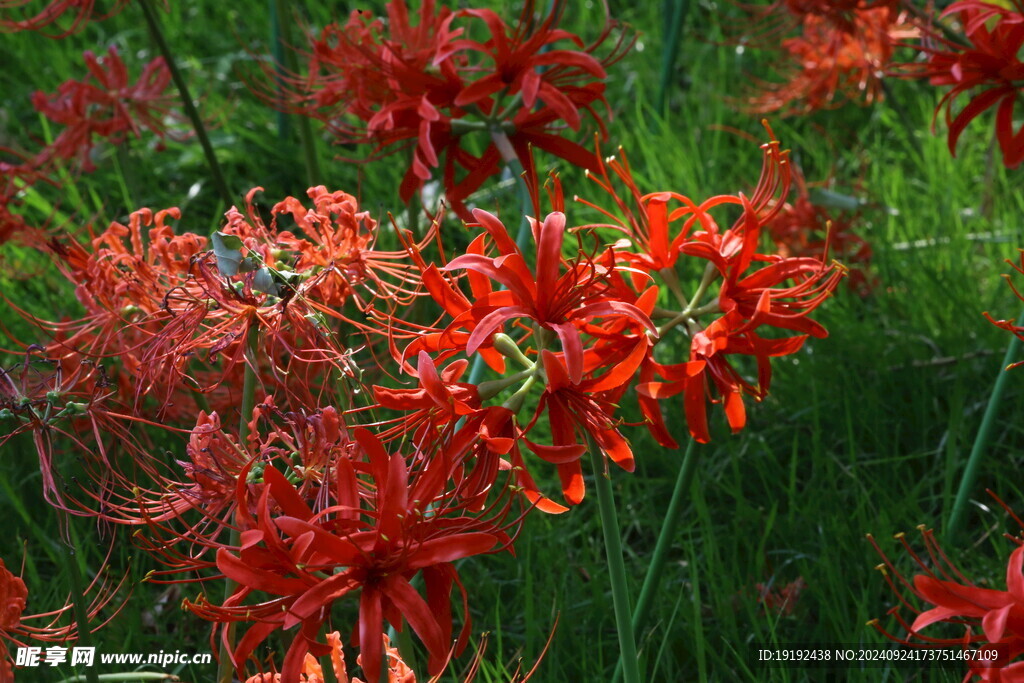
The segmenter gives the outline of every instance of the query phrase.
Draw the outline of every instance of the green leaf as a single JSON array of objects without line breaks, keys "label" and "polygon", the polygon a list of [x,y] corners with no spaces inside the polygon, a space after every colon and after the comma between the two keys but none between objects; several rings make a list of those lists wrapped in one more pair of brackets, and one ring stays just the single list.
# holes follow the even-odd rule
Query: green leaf
[{"label": "green leaf", "polygon": [[836,209],[852,211],[857,209],[864,205],[864,201],[858,198],[824,189],[815,188],[810,191],[812,202],[817,205]]},{"label": "green leaf", "polygon": [[279,296],[279,286],[275,279],[273,274],[269,268],[265,266],[256,271],[252,283],[252,289],[261,292],[275,296]]},{"label": "green leaf", "polygon": [[[211,236],[213,250],[217,260],[218,269],[223,276],[230,277],[238,274],[243,265],[243,259],[241,249],[244,245],[241,239],[237,236],[215,231]],[[248,270],[254,269],[245,264]]]}]

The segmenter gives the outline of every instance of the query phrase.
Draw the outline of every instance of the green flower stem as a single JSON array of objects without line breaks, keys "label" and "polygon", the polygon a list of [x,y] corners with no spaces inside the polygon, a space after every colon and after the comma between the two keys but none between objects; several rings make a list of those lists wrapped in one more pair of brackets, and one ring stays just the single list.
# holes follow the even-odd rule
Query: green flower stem
[{"label": "green flower stem", "polygon": [[679,41],[688,6],[687,0],[664,0],[664,15],[670,19],[666,29],[665,40],[662,53],[662,60],[659,85],[655,106],[658,114],[664,114],[671,82],[675,69],[678,52]]},{"label": "green flower stem", "polygon": [[[401,631],[396,632],[395,636],[396,644],[402,659],[408,667],[414,671],[420,671],[418,663],[410,626],[406,623]],[[386,654],[383,659],[384,667],[384,680],[387,680],[389,664],[389,659]]]},{"label": "green flower stem", "polygon": [[695,440],[690,438],[668,507],[666,511],[662,526],[632,618],[633,631],[639,631],[644,627],[651,604],[658,591],[668,552],[675,538],[679,525],[684,500],[689,492],[699,456]]},{"label": "green flower stem", "polygon": [[[286,47],[281,32],[281,13],[279,9],[277,0],[269,0],[270,23],[272,52],[275,65],[274,72],[278,98],[283,95],[283,66],[287,58],[285,54]],[[279,142],[283,144],[290,138],[289,116],[283,110],[277,109],[276,116]]]},{"label": "green flower stem", "polygon": [[[678,531],[684,501],[690,490],[699,457],[696,441],[691,437],[687,446],[683,460],[655,547],[632,617],[632,626],[634,633],[640,633],[645,626],[653,599],[658,593],[667,555]],[[622,668],[621,663],[617,666],[612,683],[621,679]]]},{"label": "green flower stem", "polygon": [[[947,536],[955,537],[961,532],[965,519],[969,498],[975,486],[982,457],[987,451],[992,429],[1006,385],[1008,374],[1005,368],[1015,361],[1018,356],[1021,340],[1014,335],[1008,346],[985,411],[963,474],[946,530]],[[1024,317],[1023,311],[1020,317]]]},{"label": "green flower stem", "polygon": [[596,493],[605,545],[620,652],[619,662],[622,666],[626,683],[640,683],[639,664],[632,623],[619,528],[610,478],[605,472],[603,455],[593,439],[588,439],[588,443],[595,483]]},{"label": "green flower stem", "polygon": [[[82,647],[91,647],[91,630],[89,625],[88,610],[85,600],[81,565],[79,563],[76,548],[68,548],[69,557],[68,568],[73,606],[78,633],[78,644]],[[98,683],[98,673],[93,667],[86,667],[85,680],[89,683]]]},{"label": "green flower stem", "polygon": [[[238,433],[239,437],[239,446],[244,453],[250,432],[249,426],[255,404],[257,377],[256,369],[259,335],[259,328],[253,321],[247,333],[247,350],[244,361],[245,366]],[[231,649],[234,643],[236,622],[228,625],[226,643],[221,646],[217,679],[218,683],[232,683],[234,668],[231,658]],[[229,533],[229,547],[237,547],[240,543],[240,530],[234,526]],[[238,585],[233,580],[225,578],[224,599],[229,599]]]},{"label": "green flower stem", "polygon": [[[276,53],[282,56],[285,69],[292,74],[296,73],[296,62],[292,34],[292,22],[288,12],[289,0],[274,0],[274,16],[278,30],[278,43],[275,49],[280,51]],[[308,116],[300,115],[298,119],[298,128],[306,175],[306,182],[310,188],[320,184],[321,174],[315,136],[312,127],[311,121]]]},{"label": "green flower stem", "polygon": [[141,8],[150,33],[166,63],[179,94],[185,112],[202,147],[215,186],[226,208],[234,204],[233,196],[224,177],[203,123],[189,91],[187,84],[178,68],[172,52],[163,34],[160,23],[152,4],[152,0],[139,0],[138,4]]}]

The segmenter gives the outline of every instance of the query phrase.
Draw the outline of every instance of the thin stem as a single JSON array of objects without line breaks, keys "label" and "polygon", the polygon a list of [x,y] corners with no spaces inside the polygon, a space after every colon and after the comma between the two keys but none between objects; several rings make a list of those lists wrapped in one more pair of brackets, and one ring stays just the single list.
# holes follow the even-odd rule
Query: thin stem
[{"label": "thin stem", "polygon": [[[276,94],[278,98],[283,98],[283,66],[286,58],[284,42],[281,33],[281,15],[279,11],[277,0],[270,0],[271,42],[273,47],[274,71],[274,77],[276,88]],[[280,107],[276,114],[278,133],[278,141],[283,144],[290,138],[290,129],[288,115]]]},{"label": "thin stem", "polygon": [[[419,670],[414,643],[411,634],[411,627],[406,623],[403,629],[396,633],[397,647],[402,658],[406,665],[415,672]],[[388,656],[384,656],[385,668],[385,680],[387,680],[388,671],[387,667],[391,664]]]},{"label": "thin stem", "polygon": [[[1021,340],[1014,335],[1008,346],[991,394],[963,474],[946,530],[947,537],[956,537],[960,532],[964,523],[969,499],[975,486],[982,457],[987,451],[994,422],[998,412],[1009,373],[1005,370],[1018,356]],[[1024,317],[1023,311],[1020,317]]]},{"label": "thin stem", "polygon": [[[646,625],[649,611],[654,598],[658,593],[668,552],[676,536],[681,519],[683,503],[691,488],[699,455],[695,440],[691,437],[686,449],[669,504],[666,510],[662,526],[632,617],[632,626],[634,633],[640,633]],[[621,678],[622,669],[620,664],[616,669],[613,679],[613,683]]]},{"label": "thin stem", "polygon": [[662,55],[662,60],[658,91],[656,101],[656,110],[660,115],[664,115],[668,98],[668,94],[677,59],[679,39],[681,34],[687,8],[687,0],[666,0],[664,4],[665,16],[669,18]]},{"label": "thin stem", "polygon": [[[308,187],[314,187],[320,183],[321,174],[315,136],[312,127],[310,117],[301,114],[298,118],[298,125],[300,141]],[[296,72],[294,47],[292,41],[292,22],[287,10],[288,6],[288,0],[274,0],[275,17],[279,31],[279,48],[284,59],[285,68],[292,73]]]},{"label": "thin stem", "polygon": [[652,601],[658,590],[668,551],[672,544],[681,520],[681,513],[684,499],[688,495],[695,471],[699,455],[695,440],[691,438],[687,446],[682,463],[655,548],[633,614],[632,622],[634,631],[638,632],[644,627]]},{"label": "thin stem", "polygon": [[[74,614],[78,629],[78,642],[81,647],[91,647],[91,631],[89,625],[88,609],[85,600],[80,564],[76,555],[76,549],[72,547],[68,549],[69,558],[68,567]],[[86,666],[85,679],[89,683],[98,683],[98,675],[96,670]]]},{"label": "thin stem", "polygon": [[150,33],[166,63],[179,94],[185,112],[202,147],[214,184],[226,207],[232,206],[234,202],[232,193],[223,175],[201,118],[195,106],[187,85],[177,65],[173,55],[160,27],[160,23],[152,4],[152,0],[138,0]]},{"label": "thin stem", "polygon": [[914,0],[906,0],[899,5],[908,10],[927,30],[933,27],[938,28],[946,40],[955,45],[965,48],[971,48],[972,46],[968,39],[963,35],[955,31],[939,17],[929,13],[924,9],[918,6]]},{"label": "thin stem", "polygon": [[589,439],[589,448],[605,545],[620,652],[620,658],[626,683],[640,683],[639,664],[630,610],[625,568],[622,551],[619,527],[614,503],[611,480],[604,470],[603,456],[593,439]]},{"label": "thin stem", "polygon": [[[238,432],[239,436],[239,447],[245,451],[250,433],[250,424],[255,403],[257,379],[256,367],[259,336],[259,329],[254,321],[247,333],[247,351],[244,362],[245,366]],[[218,683],[232,683],[234,668],[231,656],[236,628],[236,623],[228,624],[226,641],[221,647],[217,679]],[[237,548],[240,543],[240,532],[236,525],[229,531],[229,546]],[[237,585],[233,580],[226,578],[224,596],[225,601],[232,595]]]}]

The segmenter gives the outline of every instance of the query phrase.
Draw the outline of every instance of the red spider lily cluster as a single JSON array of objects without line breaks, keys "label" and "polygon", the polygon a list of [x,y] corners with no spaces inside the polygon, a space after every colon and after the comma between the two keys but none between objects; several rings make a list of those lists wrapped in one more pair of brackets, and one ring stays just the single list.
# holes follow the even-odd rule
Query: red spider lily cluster
[{"label": "red spider lily cluster", "polygon": [[[178,210],[134,212],[126,225],[115,223],[87,244],[54,239],[49,246],[86,312],[77,319],[38,323],[52,341],[23,349],[24,362],[6,372],[2,417],[15,422],[7,434],[30,433],[38,450],[47,498],[56,508],[138,528],[134,541],[163,565],[151,581],[228,583],[233,589],[219,602],[207,590],[186,601],[187,610],[220,626],[215,632],[240,673],[277,631],[290,636],[281,671],[284,680],[316,680],[307,659],[332,653],[319,634],[336,626],[333,605],[347,601],[359,608],[349,639],[359,650],[364,677],[375,681],[384,658],[384,628],[411,628],[429,655],[428,672],[435,676],[469,643],[469,592],[456,567],[465,558],[512,550],[523,516],[531,510],[565,511],[538,483],[551,477],[540,464],[554,465],[566,505],[580,504],[586,494],[581,457],[592,447],[629,472],[635,466],[621,407],[634,395],[647,427],[663,445],[676,445],[664,422],[662,400],[681,394],[690,434],[702,442],[711,438],[707,405],[721,403],[734,432],[745,426],[744,395],[760,400],[769,389],[772,357],[793,353],[825,329],[807,316],[833,292],[846,270],[824,258],[760,253],[761,234],[782,209],[792,179],[788,155],[774,138],[763,146],[764,169],[753,192],[695,201],[675,192],[641,193],[623,156],[600,162],[591,176],[600,197],[567,208],[557,176],[546,187],[551,210],[542,215],[537,185],[529,248],[518,246],[496,214],[472,210],[474,237],[459,255],[448,254],[435,226],[417,241],[407,230],[384,228],[345,193],[311,187],[308,202],[290,197],[261,212],[255,189],[210,238],[170,228]],[[186,443],[172,461],[152,455],[151,430],[183,434]]]},{"label": "red spider lily cluster", "polygon": [[872,248],[869,242],[855,232],[856,215],[833,214],[828,207],[815,203],[812,199],[804,176],[797,168],[793,174],[797,191],[794,198],[784,204],[779,212],[767,225],[768,233],[783,257],[817,255],[830,248],[842,262],[850,268],[847,282],[849,287],[863,296],[869,293],[873,286],[873,279],[868,272],[872,257]]},{"label": "red spider lily cluster", "polygon": [[[101,14],[97,9],[95,0],[52,0],[41,2],[37,0],[0,0],[0,31],[5,32],[32,31],[39,32],[51,38],[59,39],[76,32],[89,22],[102,20],[114,15],[126,4],[126,0],[115,0],[106,14]],[[68,23],[66,28],[54,27],[54,24]],[[57,32],[48,33],[52,29]]]},{"label": "red spider lily cluster", "polygon": [[[612,21],[591,45],[560,27],[563,4],[538,17],[530,1],[513,27],[489,10],[448,10],[424,1],[415,20],[403,0],[394,0],[385,21],[357,12],[311,37],[307,75],[275,73],[274,104],[322,120],[342,143],[373,143],[376,155],[407,146],[412,158],[399,192],[406,202],[440,169],[447,199],[473,234],[457,253],[440,234],[442,210],[422,236],[371,216],[352,195],[319,186],[266,207],[255,188],[210,237],[189,232],[178,209],[141,210],[95,234],[38,239],[73,286],[83,314],[52,322],[18,311],[47,335],[43,343],[16,342],[16,362],[0,371],[0,445],[21,434],[31,438],[39,460],[44,498],[57,510],[132,530],[132,541],[159,564],[147,581],[198,585],[182,607],[212,624],[211,643],[241,679],[319,682],[326,673],[317,658],[328,657],[335,676],[348,682],[343,637],[365,680],[415,681],[384,633],[410,629],[427,654],[426,673],[436,678],[470,643],[471,590],[459,574],[463,560],[513,550],[526,514],[563,512],[585,500],[584,453],[632,472],[636,457],[629,440],[628,403],[660,445],[678,447],[664,415],[677,411],[696,441],[711,440],[710,406],[720,406],[733,433],[746,426],[748,399],[763,400],[770,388],[773,358],[794,353],[827,330],[809,316],[834,292],[847,269],[828,259],[828,242],[789,253],[764,253],[762,239],[786,212],[793,171],[775,135],[762,148],[763,170],[752,191],[695,200],[676,191],[641,191],[624,154],[607,159],[561,136],[590,116],[604,135],[605,71],[632,44]],[[36,110],[63,127],[45,150],[7,165],[6,200],[65,165],[89,172],[97,140],[121,141],[146,131],[162,139],[170,113],[169,72],[162,59],[148,63],[136,83],[113,48],[102,60],[86,52],[89,77],[32,97]],[[511,216],[530,230],[513,239],[507,217],[469,206],[468,198],[501,168],[521,161],[533,208]],[[588,171],[594,196],[567,206],[557,174],[541,188],[531,150],[541,149]],[[39,15],[9,1],[0,8],[25,10],[26,18],[4,23],[7,30],[40,30],[74,9],[73,30],[93,15],[92,3],[53,3]],[[23,608],[24,585],[10,578],[11,611]],[[280,668],[261,654],[284,641]],[[20,231],[12,214],[0,233]],[[21,623],[4,617],[5,636]]]},{"label": "red spider lily cluster", "polygon": [[130,80],[127,67],[113,45],[101,59],[89,51],[82,56],[89,74],[85,79],[64,81],[54,93],[34,92],[32,98],[34,109],[60,127],[53,141],[34,153],[17,153],[4,149],[15,161],[0,163],[3,179],[0,189],[0,244],[16,235],[23,238],[34,231],[10,208],[16,204],[19,194],[34,184],[53,181],[58,169],[69,162],[73,171],[90,172],[94,170],[93,154],[98,140],[105,140],[115,145],[120,144],[129,136],[140,138],[145,131],[162,140],[166,137],[168,125],[176,119],[171,109],[175,99],[167,93],[171,77],[162,57],[146,63],[135,83]]},{"label": "red spider lily cluster", "polygon": [[[1006,590],[978,586],[958,569],[939,545],[932,531],[922,525],[919,529],[925,546],[926,558],[915,552],[902,533],[895,536],[922,571],[909,580],[903,575],[869,534],[867,538],[884,561],[878,568],[900,603],[888,611],[908,634],[902,638],[890,633],[875,619],[868,623],[890,639],[916,647],[960,647],[995,653],[997,658],[966,658],[969,669],[964,679],[991,682],[1010,682],[1019,680],[1024,670],[1024,661],[1015,661],[1024,651],[1024,540],[1007,536],[1019,546],[1010,554],[1006,571]],[[958,635],[947,637],[937,635],[934,628],[927,634],[921,631],[940,623],[953,625]],[[908,623],[901,613],[908,608],[916,615],[912,623]],[[912,604],[913,598],[931,607],[923,611],[916,609]],[[1020,525],[1020,520],[1010,512],[1016,522]]]},{"label": "red spider lily cluster", "polygon": [[[1015,106],[1024,88],[1024,62],[1021,58],[1021,49],[1024,44],[1024,5],[1017,0],[1003,5],[975,0],[964,0],[954,3],[944,10],[940,18],[956,17],[963,32],[953,40],[937,30],[929,31],[926,43],[919,48],[927,58],[924,64],[903,64],[904,75],[928,80],[931,85],[951,88],[943,95],[935,112],[935,118],[943,109],[949,129],[948,142],[950,151],[955,154],[956,144],[968,124],[987,110],[996,108],[995,133],[1006,168],[1017,168],[1024,160],[1024,128],[1015,125]],[[954,103],[966,94],[968,101],[954,117]]]},{"label": "red spider lily cluster", "polygon": [[785,63],[781,70],[782,82],[759,82],[759,93],[748,101],[749,108],[758,112],[780,112],[784,114],[804,114],[817,110],[834,108],[849,102],[868,104],[883,97],[882,80],[900,41],[916,36],[917,32],[904,12],[892,1],[873,2],[861,0],[826,1],[783,0],[756,11],[755,18],[764,33],[753,44],[767,43],[795,31],[799,34],[780,41]]},{"label": "red spider lily cluster", "polygon": [[[623,56],[631,44],[613,22],[609,22],[598,39],[587,45],[577,36],[558,26],[565,6],[556,2],[547,17],[536,19],[534,1],[525,2],[518,24],[511,26],[490,9],[451,10],[437,7],[432,0],[422,2],[416,24],[404,0],[387,3],[387,22],[356,9],[345,24],[331,23],[311,38],[307,75],[289,78],[289,97],[283,101],[273,88],[267,96],[276,106],[322,120],[340,144],[373,143],[376,156],[409,146],[412,158],[399,190],[405,203],[431,178],[433,169],[441,168],[446,200],[463,218],[472,219],[464,201],[490,177],[500,172],[503,162],[516,158],[529,169],[529,146],[539,148],[582,168],[595,168],[597,162],[591,152],[562,136],[562,128],[579,130],[584,114],[590,114],[603,134],[606,126],[598,108],[608,109],[604,96],[606,68]],[[620,34],[615,45],[600,59],[595,54],[614,32]],[[273,73],[274,89],[281,81],[277,72]],[[479,149],[475,138],[485,137]]]}]

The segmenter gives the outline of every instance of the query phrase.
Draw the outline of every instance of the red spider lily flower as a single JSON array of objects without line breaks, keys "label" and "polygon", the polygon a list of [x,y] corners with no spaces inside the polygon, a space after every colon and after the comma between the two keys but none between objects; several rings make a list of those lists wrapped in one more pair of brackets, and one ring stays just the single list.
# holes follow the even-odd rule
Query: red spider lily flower
[{"label": "red spider lily flower", "polygon": [[[878,568],[900,603],[888,611],[907,632],[906,638],[899,638],[885,630],[876,618],[868,623],[888,638],[916,647],[957,646],[997,653],[997,658],[966,659],[970,669],[963,680],[971,680],[978,675],[984,681],[1017,681],[1024,671],[1024,662],[1014,662],[1024,651],[1024,548],[1020,540],[1009,536],[1018,546],[1010,555],[1006,571],[1006,590],[979,587],[964,575],[952,562],[936,541],[933,531],[921,525],[920,530],[930,562],[926,562],[912,548],[902,532],[895,536],[923,571],[909,580],[904,577],[869,534],[868,539],[883,561]],[[941,638],[921,632],[928,627],[941,622],[964,626],[965,632],[961,637]],[[932,608],[920,612],[910,602],[911,595]],[[916,616],[911,624],[900,615],[904,608],[913,610]],[[1019,525],[1021,521],[1010,512]]]},{"label": "red spider lily flower", "polygon": [[85,172],[94,169],[91,158],[95,138],[107,139],[117,145],[129,133],[139,138],[144,129],[163,139],[174,97],[166,93],[171,79],[170,71],[161,57],[146,64],[136,83],[130,82],[127,68],[115,47],[111,47],[101,61],[91,51],[83,54],[89,74],[85,80],[66,80],[52,96],[37,90],[32,97],[34,108],[48,118],[65,127],[42,154],[45,159],[77,159]]},{"label": "red spider lily flower", "polygon": [[[927,78],[933,86],[952,86],[940,101],[935,111],[935,119],[943,108],[949,131],[948,142],[950,152],[955,155],[956,143],[968,124],[987,110],[997,106],[995,130],[1006,168],[1017,168],[1024,160],[1024,127],[1014,132],[1014,106],[1021,93],[1024,80],[1024,63],[1019,54],[1024,43],[1024,5],[1015,0],[1011,8],[977,0],[962,0],[951,5],[942,13],[942,17],[957,15],[963,27],[963,43],[954,42],[941,35],[928,35],[930,42],[918,48],[927,56],[927,64],[904,64],[902,75],[915,78]],[[962,95],[971,91],[970,100],[954,118],[953,103]]]},{"label": "red spider lily flower", "polygon": [[538,457],[557,466],[564,496],[568,503],[574,505],[581,503],[585,493],[580,459],[587,449],[587,443],[593,443],[619,466],[630,473],[635,467],[632,449],[619,431],[612,417],[615,407],[612,402],[601,398],[601,392],[627,385],[648,347],[643,342],[632,360],[610,371],[611,377],[573,382],[563,362],[546,349],[542,351],[542,361],[547,383],[527,432],[537,424],[540,416],[545,415],[550,426],[552,445],[544,446],[527,441],[528,446]]},{"label": "red spider lily flower", "polygon": [[[234,648],[233,659],[240,668],[256,646],[275,630],[302,625],[285,658],[282,672],[286,680],[296,680],[306,653],[327,654],[314,640],[333,603],[360,589],[360,618],[352,640],[357,643],[371,679],[380,671],[382,623],[386,619],[397,628],[403,628],[403,617],[428,649],[430,672],[437,674],[447,660],[452,630],[449,592],[457,584],[463,593],[464,607],[467,597],[452,562],[460,558],[499,551],[510,542],[503,525],[508,503],[495,503],[489,515],[468,517],[445,497],[444,489],[451,474],[449,459],[439,453],[411,468],[400,453],[389,454],[371,433],[361,428],[354,433],[367,461],[336,460],[332,485],[336,503],[315,514],[280,471],[270,466],[263,471],[265,486],[254,501],[248,488],[240,483],[236,492],[242,543],[233,551],[222,547],[217,554],[217,566],[240,586],[222,606],[211,605],[203,598],[186,606],[197,614],[213,621],[257,621]],[[408,581],[422,571],[428,596],[425,600]],[[259,604],[246,604],[245,599],[258,590],[277,597]],[[372,494],[365,496],[357,473],[368,475],[374,483]],[[464,647],[470,620],[466,609],[466,624],[455,646],[456,655]]]},{"label": "red spider lily flower", "polygon": [[458,382],[470,363],[464,359],[452,363],[440,373],[426,352],[421,350],[418,354],[415,375],[419,381],[419,388],[408,389],[373,386],[373,395],[378,404],[386,408],[402,411],[406,413],[395,426],[379,435],[383,438],[405,438],[411,435],[415,442],[425,449],[436,434],[455,427],[458,420],[478,412],[481,407],[479,392],[476,385]]},{"label": "red spider lily flower", "polygon": [[[288,198],[273,207],[271,225],[265,225],[253,205],[254,190],[249,193],[245,213],[231,208],[220,239],[238,239],[238,249],[207,253],[207,238],[191,234],[175,235],[166,220],[179,215],[176,209],[155,213],[145,210],[133,213],[128,227],[116,223],[94,240],[91,251],[77,244],[53,245],[89,316],[70,323],[46,323],[45,327],[64,335],[59,347],[95,357],[118,356],[133,376],[132,389],[137,402],[147,395],[159,396],[163,411],[174,409],[174,396],[193,389],[231,399],[225,380],[241,372],[243,362],[256,367],[265,385],[286,385],[303,406],[322,402],[312,394],[334,390],[323,382],[332,369],[351,376],[349,351],[341,346],[340,330],[373,331],[369,326],[345,316],[339,309],[351,300],[359,308],[369,308],[380,298],[390,307],[407,303],[417,294],[418,280],[414,266],[401,262],[407,253],[376,250],[377,226],[349,195],[320,187],[309,190],[314,206],[306,209],[298,199]],[[248,272],[224,272],[221,259],[234,259],[236,270],[246,263]],[[247,338],[257,334],[260,357],[247,352]],[[420,249],[435,236],[431,230],[419,246],[402,236],[410,248]],[[295,231],[283,229],[283,221],[294,221]],[[305,382],[285,381],[294,374],[303,377]]]},{"label": "red spider lily flower", "polygon": [[[229,212],[225,232],[252,239],[267,264],[286,263],[292,271],[315,273],[313,281],[305,290],[305,295],[321,304],[326,314],[329,307],[339,307],[352,297],[362,310],[375,298],[408,304],[416,294],[419,279],[413,275],[413,267],[407,263],[409,249],[423,250],[436,236],[436,221],[419,243],[413,243],[400,231],[399,236],[406,248],[401,251],[383,251],[375,248],[381,228],[366,210],[361,210],[355,197],[341,191],[329,191],[322,185],[306,191],[314,206],[308,209],[299,199],[288,197],[271,207],[272,223],[267,227],[253,207],[253,196],[263,188],[252,189],[247,196],[247,213]],[[287,216],[294,221],[298,232],[280,229],[280,217]]]},{"label": "red spider lily flower", "polygon": [[814,16],[826,20],[839,30],[851,33],[856,31],[857,13],[878,8],[895,9],[899,4],[894,0],[777,0],[766,6],[742,5],[742,9],[752,12],[751,23],[758,31],[758,35],[743,35],[742,42],[754,44],[759,47],[770,46],[769,39],[778,42],[776,39],[798,29],[802,20],[809,16]]},{"label": "red spider lily flower", "polygon": [[57,33],[49,34],[44,33],[47,37],[59,39],[76,32],[90,21],[99,21],[113,16],[126,4],[128,0],[117,0],[108,13],[100,15],[96,10],[96,0],[49,0],[41,10],[31,6],[43,4],[38,0],[0,0],[0,31],[6,32],[29,31],[43,32],[66,16],[72,17],[70,25]]},{"label": "red spider lily flower", "polygon": [[[387,657],[387,683],[417,683],[415,674],[402,659],[398,649],[392,646],[388,634],[382,634],[385,657]],[[326,634],[327,644],[331,648],[330,655],[334,678],[339,683],[364,683],[360,678],[348,676],[344,660],[341,635],[336,631]],[[299,679],[306,683],[324,683],[323,669],[315,658],[307,653]],[[282,683],[282,674],[257,674],[247,679],[245,683]],[[357,659],[357,665],[362,666],[361,654]],[[436,675],[431,681],[437,680]]]},{"label": "red spider lily flower", "polygon": [[131,426],[112,413],[109,405],[110,383],[103,366],[73,358],[58,359],[47,356],[41,347],[34,345],[25,350],[22,361],[10,368],[0,368],[0,417],[7,425],[0,439],[0,447],[22,432],[30,434],[38,457],[44,499],[57,509],[78,513],[90,509],[90,501],[77,501],[70,486],[59,484],[58,465],[65,447],[74,452],[78,463],[87,468],[109,469],[111,462],[107,446],[125,438]]},{"label": "red spider lily flower", "polygon": [[[1012,333],[1024,341],[1024,327],[1016,325],[1014,319],[1002,320],[995,320],[987,311],[983,314],[990,322],[1000,328]],[[1024,248],[1020,250],[1020,264],[1015,264],[1009,260],[1006,261],[1020,274],[1024,275]],[[1024,301],[1024,294],[1018,289],[1009,276],[1004,275],[1004,277],[1014,293],[1018,298]],[[1018,361],[1008,366],[1007,369],[1012,369],[1024,364],[1024,361]]]},{"label": "red spider lily flower", "polygon": [[[61,642],[77,638],[79,633],[79,625],[76,621],[66,625],[60,625],[60,621],[71,613],[73,606],[70,602],[58,609],[44,613],[28,615],[24,614],[28,601],[28,589],[23,580],[11,572],[0,558],[0,681],[14,681],[13,672],[7,646],[8,641],[25,648],[25,640]],[[92,620],[113,601],[124,582],[124,578],[117,584],[103,581],[98,574],[83,592],[90,600],[84,606],[87,620]],[[112,616],[103,622],[92,627],[91,632],[99,630],[120,611],[118,607]],[[45,622],[35,626],[34,622]]]},{"label": "red spider lily flower", "polygon": [[[603,133],[604,125],[595,112],[596,105],[604,103],[606,67],[620,59],[632,43],[622,39],[603,60],[593,56],[616,26],[610,21],[594,44],[585,45],[578,37],[558,27],[564,9],[558,5],[541,22],[534,21],[534,2],[526,1],[518,24],[511,28],[496,14],[488,10],[449,11],[430,2],[422,3],[417,27],[412,27],[404,0],[388,2],[388,26],[361,13],[353,13],[344,29],[332,24],[314,41],[308,77],[291,78],[292,94],[286,104],[275,95],[267,95],[275,104],[324,120],[343,144],[373,142],[377,149],[375,155],[402,145],[414,147],[412,159],[400,189],[404,202],[431,177],[431,169],[441,167],[448,202],[464,217],[470,217],[463,201],[500,169],[500,162],[516,156],[528,168],[530,144],[578,165],[594,167],[597,161],[588,151],[560,135],[559,125],[579,129],[582,111],[592,114]],[[495,134],[478,153],[463,138],[474,132]],[[482,42],[465,36],[479,20],[489,37]],[[572,46],[543,51],[568,41]],[[499,142],[506,134],[511,144]]]},{"label": "red spider lily flower", "polygon": [[634,304],[600,298],[605,272],[591,261],[569,262],[566,272],[561,273],[563,261],[561,254],[567,220],[562,212],[552,212],[542,222],[531,219],[537,250],[535,273],[530,270],[522,253],[500,221],[493,215],[478,209],[472,214],[493,240],[499,254],[496,258],[470,254],[458,256],[445,266],[446,271],[466,269],[489,277],[507,288],[477,302],[472,309],[451,323],[457,327],[463,318],[476,318],[476,325],[466,343],[466,354],[472,354],[509,320],[529,319],[559,338],[571,381],[578,384],[582,379],[584,364],[584,348],[579,325],[597,318],[627,318],[639,328],[645,328],[656,336],[657,330],[646,314]]},{"label": "red spider lily flower", "polygon": [[759,94],[750,99],[748,106],[752,111],[765,113],[778,112],[788,115],[838,107],[848,102],[868,104],[882,97],[882,81],[899,41],[918,35],[905,14],[889,6],[871,6],[821,14],[816,11],[805,13],[800,20],[800,35],[781,42],[787,65],[783,70],[784,82],[761,82]]},{"label": "red spider lily flower", "polygon": [[784,616],[792,615],[801,594],[807,585],[802,576],[780,588],[772,588],[771,584],[766,585],[761,583],[754,585],[758,595],[758,601],[764,608],[768,612],[775,615]]},{"label": "red spider lily flower", "polygon": [[798,169],[794,167],[793,177],[797,190],[796,197],[784,203],[779,213],[766,223],[767,230],[781,257],[809,257],[821,254],[828,246],[845,265],[849,266],[848,283],[849,287],[863,296],[868,294],[873,286],[873,281],[866,271],[872,259],[872,249],[870,243],[854,232],[852,217],[843,215],[833,215],[828,208],[812,201],[804,176]]},{"label": "red spider lily flower", "polygon": [[[622,265],[619,292],[631,286],[638,290],[654,283],[677,300],[682,310],[653,307],[654,316],[668,320],[658,329],[662,337],[677,327],[690,338],[690,354],[684,363],[659,363],[652,352],[640,362],[637,390],[640,406],[652,435],[666,447],[678,446],[666,428],[658,401],[682,394],[690,434],[701,443],[709,440],[706,401],[722,402],[731,428],[737,432],[747,424],[743,394],[761,400],[767,393],[771,377],[770,358],[797,352],[808,335],[822,337],[826,330],[807,316],[833,292],[845,271],[840,265],[827,265],[823,259],[759,254],[760,234],[782,210],[791,184],[790,160],[768,128],[772,141],[763,146],[763,172],[751,196],[720,195],[698,203],[683,195],[671,192],[643,194],[635,184],[626,158],[606,160],[592,180],[616,202],[618,214],[587,201],[583,202],[600,210],[611,221],[591,227],[614,229],[623,235],[613,253]],[[757,368],[757,384],[745,380],[729,358],[752,356]],[[743,213],[729,228],[721,227],[712,212],[729,205],[739,206]],[[792,338],[769,339],[756,332],[763,325],[800,333]],[[689,270],[702,273],[692,296],[684,295],[681,277]],[[623,197],[615,187],[625,185]]]},{"label": "red spider lily flower", "polygon": [[[118,499],[116,490],[106,499],[102,519],[112,522],[146,527],[144,534],[137,535],[135,543],[159,559],[165,568],[151,573],[149,581],[180,582],[172,577],[188,570],[215,569],[217,564],[207,553],[219,549],[238,515],[254,515],[256,508],[238,511],[238,487],[247,488],[249,502],[257,501],[264,487],[263,472],[268,468],[280,468],[299,497],[316,512],[329,505],[328,483],[333,462],[354,448],[337,410],[329,406],[314,412],[281,412],[269,398],[255,407],[248,425],[249,437],[244,441],[233,430],[222,427],[218,414],[201,413],[185,447],[186,460],[178,460],[176,469],[151,465],[135,475],[135,480]],[[141,482],[146,475],[152,482],[148,491]]]}]

